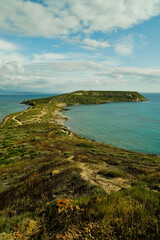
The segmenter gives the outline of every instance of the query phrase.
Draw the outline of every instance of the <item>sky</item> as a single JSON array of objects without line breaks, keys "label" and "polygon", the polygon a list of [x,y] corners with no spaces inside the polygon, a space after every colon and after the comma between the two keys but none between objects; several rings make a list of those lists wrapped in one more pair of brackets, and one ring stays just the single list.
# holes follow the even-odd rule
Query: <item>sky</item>
[{"label": "sky", "polygon": [[144,92],[160,92],[160,0],[51,0],[0,0],[0,92],[4,91],[29,92],[44,92],[48,93],[57,92],[69,92],[79,90],[124,90]]}]

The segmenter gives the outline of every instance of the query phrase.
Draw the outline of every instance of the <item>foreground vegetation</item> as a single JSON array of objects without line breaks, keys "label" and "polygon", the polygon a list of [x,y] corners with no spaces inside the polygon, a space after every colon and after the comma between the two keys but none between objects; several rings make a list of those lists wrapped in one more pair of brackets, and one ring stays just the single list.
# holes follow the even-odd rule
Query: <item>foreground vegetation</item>
[{"label": "foreground vegetation", "polygon": [[[149,154],[147,155],[113,147],[113,146],[86,140],[68,130],[60,121],[63,118],[60,113],[62,110],[61,106],[85,102],[90,103],[90,96],[93,100],[95,94],[97,96],[94,103],[102,103],[102,99],[109,102],[108,95],[104,96],[103,92],[84,92],[80,91],[75,93],[37,100],[26,101],[32,107],[22,112],[9,115],[2,121],[0,133],[0,239],[104,239],[108,240],[113,239],[131,239],[135,240],[140,239],[160,239],[160,157]],[[138,100],[145,100],[140,94]],[[138,101],[137,96],[131,101]],[[115,97],[112,91],[112,98]]]}]

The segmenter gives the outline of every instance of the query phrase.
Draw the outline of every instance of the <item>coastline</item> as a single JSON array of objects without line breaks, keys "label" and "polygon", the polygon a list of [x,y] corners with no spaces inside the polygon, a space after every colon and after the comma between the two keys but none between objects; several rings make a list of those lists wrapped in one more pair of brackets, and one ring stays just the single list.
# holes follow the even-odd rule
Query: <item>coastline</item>
[{"label": "coastline", "polygon": [[[98,235],[103,239],[110,239],[111,237],[118,240],[120,235],[124,239],[133,239],[126,237],[131,228],[135,237],[139,230],[143,229],[143,235],[148,236],[149,230],[154,224],[154,228],[151,232],[157,240],[157,224],[158,219],[156,213],[159,209],[158,201],[160,188],[159,183],[160,158],[158,156],[143,154],[88,140],[79,136],[65,127],[64,121],[66,120],[64,104],[58,105],[50,99],[34,100],[34,104],[30,102],[31,107],[26,111],[9,115],[3,127],[0,128],[0,186],[1,190],[0,195],[0,214],[4,220],[0,227],[0,238],[4,236],[4,231],[6,236],[12,239],[19,234],[22,239],[70,239],[71,234],[78,234],[79,239],[88,238],[96,239]],[[117,223],[121,225],[117,231]],[[144,226],[144,221],[149,224]],[[118,234],[116,239],[114,233]],[[148,201],[150,204],[148,209]],[[147,219],[151,219],[149,223]],[[29,227],[30,231],[26,231]]]},{"label": "coastline", "polygon": [[66,110],[62,108],[63,109],[59,109],[55,110],[54,114],[54,118],[53,122],[57,124],[59,124],[65,126],[65,121],[69,120],[69,118],[64,115],[64,113]]},{"label": "coastline", "polygon": [[[149,148],[146,147],[148,142],[150,142],[149,139],[144,138],[144,142],[146,146],[139,140],[140,142],[136,144],[135,140],[139,138],[139,135],[136,131],[135,136],[129,135],[124,136],[124,134],[121,135],[121,128],[119,133],[118,128],[118,122],[116,126],[116,122],[111,122],[110,119],[106,121],[109,125],[110,127],[111,123],[114,128],[113,131],[113,136],[110,129],[108,131],[108,126],[104,125],[104,121],[100,121],[95,122],[95,121],[94,116],[90,115],[93,112],[85,109],[88,109],[88,107],[83,109],[84,108],[79,108],[75,107],[77,108],[73,108],[73,112],[66,115],[68,119],[69,116],[69,120],[64,118],[66,117],[65,112],[63,112],[64,120],[62,123],[66,127],[71,131],[77,134],[81,137],[88,139],[90,141],[95,141],[99,143],[109,144],[115,147],[124,149],[130,151],[138,152],[144,154],[151,154],[155,155],[160,156],[160,154],[159,149],[156,148],[156,144],[153,148],[152,147],[151,143],[149,143]],[[130,139],[132,136],[132,139],[133,143],[127,142],[126,138],[127,139]],[[98,107],[97,105],[97,108],[92,108],[95,109],[95,112]],[[129,132],[128,128],[125,130]],[[93,118],[93,123],[91,123],[91,122]],[[158,151],[154,151],[152,149],[154,149]],[[142,133],[145,132],[143,129]],[[69,110],[72,111],[72,108]],[[102,109],[105,111],[105,108]],[[73,116],[76,114],[76,117]],[[81,117],[81,113],[82,115],[82,120]],[[117,132],[114,131],[117,129]],[[121,142],[118,140],[121,139]],[[108,119],[107,117],[106,115],[106,119]],[[133,128],[134,130],[134,126],[133,124]],[[142,137],[140,136],[142,138],[143,138],[143,134]],[[98,113],[101,114],[101,112]],[[101,126],[102,124],[103,128]],[[124,125],[123,128],[124,130]]]},{"label": "coastline", "polygon": [[[155,110],[158,112],[157,104],[159,101],[155,104],[157,100],[153,95],[149,96],[147,94],[147,98],[151,96],[151,101],[144,102],[140,103],[116,103],[104,105],[99,106],[94,103],[90,108],[90,105],[76,106],[70,108],[70,112],[66,113],[66,116],[70,118],[70,122],[64,122],[65,126],[77,134],[90,140],[94,139],[95,141],[100,142],[125,149],[146,154],[151,154],[160,155],[158,144],[158,136],[159,130],[155,131],[159,126],[158,119],[158,115],[154,114]],[[153,107],[154,111],[150,108]]]},{"label": "coastline", "polygon": [[[69,129],[66,127],[68,126],[64,123],[70,119],[64,114],[66,110],[67,111],[71,109],[65,108],[67,107],[73,106],[69,104],[64,102],[58,102],[55,104],[57,107],[52,113],[52,118],[48,121],[54,124],[58,124],[63,126],[61,127],[64,127],[74,134],[78,135],[80,137],[84,138],[89,141],[96,141],[88,138],[85,136],[81,136],[81,134],[77,133],[73,133],[75,132],[71,130],[73,129]],[[29,105],[29,106],[26,110],[19,112],[12,113],[7,115],[3,118],[1,123],[0,123],[2,128],[9,119],[11,115],[18,114],[18,115],[13,117],[12,119],[20,125],[24,124],[15,119],[21,115],[34,107],[34,103],[35,105],[37,104],[35,100],[34,102],[34,99],[32,104],[32,100],[24,100],[21,104]],[[153,154],[159,156],[158,154],[150,153],[143,152],[130,149],[127,149],[124,147],[115,146],[114,144],[111,145],[117,148],[121,148],[127,151],[131,151],[144,154]],[[130,102],[136,102],[147,101],[147,99],[142,96],[142,100],[138,97],[132,101]],[[107,101],[96,104],[95,105],[113,103],[112,101],[108,101],[107,99]],[[97,141],[98,144],[99,143],[103,143],[107,145],[111,143],[105,143],[102,141]],[[47,113],[41,113],[38,117],[38,118],[46,114]],[[84,104],[77,103],[72,104],[75,105],[82,105]],[[34,120],[34,122],[39,122],[40,118],[38,121]],[[49,104],[51,104],[52,100],[51,101],[50,99]],[[78,93],[77,93],[77,95],[83,95]],[[92,104],[93,106],[94,104],[94,103]],[[43,98],[46,99],[48,98]],[[122,102],[124,102],[123,100]],[[89,103],[88,105],[90,105]]]},{"label": "coastline", "polygon": [[[106,143],[100,140],[99,141],[95,140],[91,140],[94,138],[88,138],[85,136],[78,133],[74,133],[74,131],[72,131],[72,128],[68,129],[66,124],[64,123],[70,119],[65,115],[65,111],[71,110],[65,107],[69,106],[71,106],[66,103],[62,102],[58,103],[56,103],[57,108],[52,112],[52,117],[49,121],[49,122],[61,125],[66,128],[71,132],[74,134],[76,134],[80,136],[78,137],[82,137],[89,141],[97,141],[98,143],[111,144],[111,143],[108,142]],[[23,101],[22,104],[29,105],[30,105],[27,109],[21,112],[12,113],[5,116],[2,121],[1,123],[1,127],[3,127],[8,120],[9,120],[10,116],[15,114],[17,115],[12,117],[12,118],[18,125],[22,125],[23,124],[21,121],[17,120],[17,116],[18,117],[22,114],[33,108],[35,103],[37,102],[33,102],[33,104],[30,104],[30,100]],[[159,154],[151,153],[143,151],[139,151],[132,149],[126,149],[125,147],[115,146],[115,144],[112,144],[113,147],[114,146],[118,148],[122,148],[122,149],[141,153],[144,154],[153,154],[159,156]],[[38,115],[39,120],[36,120],[34,117],[34,122],[39,122],[41,116],[45,115],[47,113],[42,110],[42,114]],[[111,103],[113,103],[110,101],[109,103],[107,100],[106,104]],[[31,120],[27,120],[27,122],[33,121]],[[137,102],[137,99],[134,101],[132,102]],[[103,102],[99,105],[104,104],[104,102]],[[79,103],[77,104],[73,104],[76,105],[80,105]],[[51,99],[49,103],[50,105],[51,101]],[[141,101],[140,99],[139,101]],[[95,105],[97,105],[96,103]]]}]

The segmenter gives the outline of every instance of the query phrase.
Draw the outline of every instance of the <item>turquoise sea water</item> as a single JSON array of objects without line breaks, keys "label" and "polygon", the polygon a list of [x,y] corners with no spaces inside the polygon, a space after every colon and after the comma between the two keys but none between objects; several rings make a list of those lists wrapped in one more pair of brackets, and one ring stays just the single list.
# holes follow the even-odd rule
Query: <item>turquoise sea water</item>
[{"label": "turquoise sea water", "polygon": [[143,93],[144,96],[149,100],[144,102],[113,103],[97,105],[80,105],[71,107],[69,111],[65,112],[65,114],[70,120],[66,121],[65,125],[74,132],[78,133],[80,136],[85,137],[91,140],[95,140],[99,142],[103,142],[107,144],[111,144],[118,147],[140,152],[147,153],[156,154],[160,155],[160,93],[155,94],[151,93]]},{"label": "turquoise sea water", "polygon": [[30,99],[46,97],[55,95],[53,94],[24,94],[26,95],[20,94],[22,95],[0,95],[0,121],[7,115],[11,113],[22,111],[30,107],[23,104],[19,104],[25,99]]}]

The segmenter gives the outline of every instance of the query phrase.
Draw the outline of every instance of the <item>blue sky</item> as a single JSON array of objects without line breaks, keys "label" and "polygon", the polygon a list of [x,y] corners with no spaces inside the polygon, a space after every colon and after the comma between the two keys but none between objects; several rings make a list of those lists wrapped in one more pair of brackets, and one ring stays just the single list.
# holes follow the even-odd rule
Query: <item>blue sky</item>
[{"label": "blue sky", "polygon": [[0,90],[42,92],[68,92],[81,89],[86,90],[133,90],[143,92],[160,92],[160,0],[100,0],[29,0],[0,0]]}]

